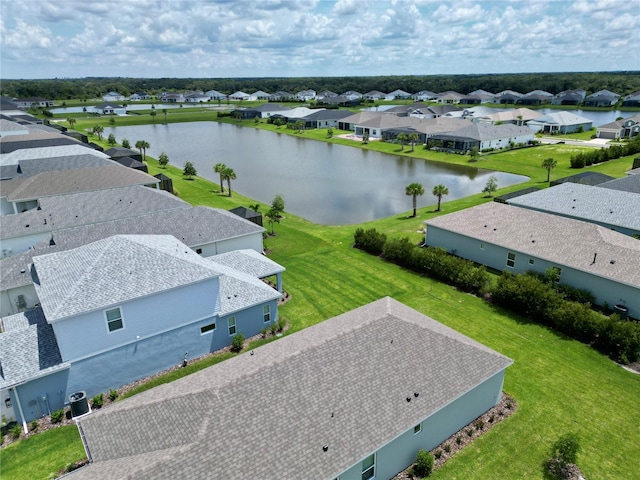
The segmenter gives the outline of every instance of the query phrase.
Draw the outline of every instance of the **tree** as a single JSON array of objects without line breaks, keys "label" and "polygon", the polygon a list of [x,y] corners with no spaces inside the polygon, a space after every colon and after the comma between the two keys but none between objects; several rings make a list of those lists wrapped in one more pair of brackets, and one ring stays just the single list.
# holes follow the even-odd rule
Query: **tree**
[{"label": "tree", "polygon": [[138,140],[135,145],[135,146],[140,152],[143,156],[143,160],[146,160],[146,149],[151,147],[150,146],[150,145],[147,141],[143,140]]},{"label": "tree", "polygon": [[125,148],[129,149],[131,148],[130,143],[128,139],[124,138],[123,140],[122,138],[122,147]]},{"label": "tree", "polygon": [[162,112],[164,115],[164,122],[166,125],[167,121],[167,110],[168,109],[164,108],[163,107]]},{"label": "tree", "polygon": [[271,235],[274,235],[274,224],[276,223],[280,223],[281,214],[272,208],[270,208],[265,214],[265,216],[270,224],[272,229],[271,231]]},{"label": "tree", "polygon": [[195,167],[192,162],[188,161],[184,163],[183,174],[187,179],[191,180],[193,176],[197,176],[197,172]]},{"label": "tree", "polygon": [[327,133],[327,138],[332,138],[333,136],[333,130],[332,128],[328,128]]},{"label": "tree", "polygon": [[110,133],[108,137],[108,143],[113,146],[114,145],[117,143],[115,135],[112,133]]},{"label": "tree", "polygon": [[408,136],[404,133],[399,133],[396,138],[400,142],[401,148],[402,151],[404,148],[404,146],[408,138]]},{"label": "tree", "polygon": [[471,158],[470,161],[472,162],[476,162],[479,155],[479,147],[475,145],[472,148],[471,146],[470,153]]},{"label": "tree", "polygon": [[557,162],[555,159],[551,158],[548,158],[544,159],[541,166],[547,170],[547,182],[550,182],[550,174],[551,170],[557,166]]},{"label": "tree", "polygon": [[99,140],[102,140],[102,134],[104,131],[104,127],[103,127],[100,125],[95,125],[92,129],[92,133],[96,135],[97,135]]},{"label": "tree", "polygon": [[369,131],[367,130],[365,130],[363,134],[362,141],[363,144],[368,144],[369,142]]},{"label": "tree", "polygon": [[227,181],[228,189],[228,196],[231,197],[232,195],[231,184],[231,180],[235,180],[237,177],[235,172],[232,168],[228,167],[227,167],[223,170],[222,174],[222,178],[223,178]]},{"label": "tree", "polygon": [[154,125],[156,122],[156,117],[157,113],[155,109],[153,109],[150,114],[153,120]]},{"label": "tree", "polygon": [[448,195],[449,193],[448,188],[445,186],[441,184],[434,186],[432,193],[438,198],[437,210],[435,211],[440,211],[441,207],[441,201],[442,197]]},{"label": "tree", "polygon": [[159,164],[162,168],[166,168],[167,164],[169,163],[169,159],[167,154],[164,151],[160,153],[158,160]]},{"label": "tree", "polygon": [[284,198],[282,194],[277,194],[272,201],[271,206],[271,208],[279,213],[283,213],[285,209],[285,203]]},{"label": "tree", "polygon": [[219,174],[220,180],[220,189],[221,193],[224,193],[223,178],[223,174],[224,170],[228,167],[223,163],[218,163],[212,168],[214,168],[214,172]]},{"label": "tree", "polygon": [[411,145],[411,152],[415,151],[414,150],[415,142],[416,144],[419,138],[419,137],[417,133],[412,133],[408,135],[408,140],[410,141]]},{"label": "tree", "polygon": [[495,175],[491,175],[488,180],[483,190],[482,189],[482,193],[487,193],[487,196],[490,197],[494,194],[498,187],[498,181],[496,176]]},{"label": "tree", "polygon": [[76,119],[72,117],[70,117],[66,119],[67,123],[69,123],[71,129],[72,128],[73,130],[75,123],[76,125]]},{"label": "tree", "polygon": [[259,212],[260,208],[260,204],[258,203],[257,203],[249,206],[250,209],[255,212]]},{"label": "tree", "polygon": [[425,193],[423,186],[419,183],[412,183],[407,186],[405,192],[407,196],[412,196],[413,206],[413,217],[416,217],[416,212],[417,196],[421,196]]}]

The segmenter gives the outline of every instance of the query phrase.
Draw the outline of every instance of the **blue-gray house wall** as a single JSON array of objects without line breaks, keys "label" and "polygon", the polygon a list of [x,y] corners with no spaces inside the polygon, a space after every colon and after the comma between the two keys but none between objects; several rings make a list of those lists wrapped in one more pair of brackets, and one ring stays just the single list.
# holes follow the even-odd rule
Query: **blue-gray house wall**
[{"label": "blue-gray house wall", "polygon": [[[69,369],[65,368],[49,375],[38,378],[10,389],[9,393],[16,419],[18,423],[26,422],[49,415],[53,411],[63,408],[68,399],[65,388],[69,374]],[[21,411],[24,416],[22,419]],[[20,405],[18,407],[18,398]]]},{"label": "blue-gray house wall", "polygon": [[[500,401],[505,371],[503,370],[428,417],[413,425],[400,435],[385,445],[381,445],[375,453],[375,480],[390,479],[413,463],[419,450],[431,450],[462,428],[486,412]],[[362,480],[362,461],[356,464],[338,476],[339,480]],[[414,427],[420,423],[420,433],[414,433]]]},{"label": "blue-gray house wall", "polygon": [[[424,242],[429,246],[441,247],[456,255],[500,271],[506,270],[515,273],[524,273],[530,271],[542,273],[553,267],[561,268],[560,283],[587,290],[594,295],[596,304],[602,305],[606,302],[612,307],[619,304],[628,307],[628,314],[636,318],[640,315],[640,287],[624,284],[611,279],[596,275],[511,249],[486,242],[442,229],[433,225],[428,225]],[[515,255],[513,267],[506,264],[509,252]]]}]

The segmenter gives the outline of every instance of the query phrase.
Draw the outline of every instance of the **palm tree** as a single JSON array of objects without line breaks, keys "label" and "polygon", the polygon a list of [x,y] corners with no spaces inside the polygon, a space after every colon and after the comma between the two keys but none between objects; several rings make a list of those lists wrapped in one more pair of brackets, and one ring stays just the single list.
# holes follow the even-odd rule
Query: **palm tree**
[{"label": "palm tree", "polygon": [[416,210],[417,196],[421,196],[425,193],[423,186],[419,183],[412,183],[407,186],[405,192],[407,196],[412,196],[413,204],[413,217],[416,217]]},{"label": "palm tree", "polygon": [[152,117],[154,125],[156,122],[156,117],[157,113],[155,109],[153,109],[150,114]]},{"label": "palm tree", "polygon": [[408,138],[406,134],[402,133],[399,133],[396,138],[400,142],[402,151],[404,149],[404,145]]},{"label": "palm tree", "polygon": [[411,143],[411,152],[415,151],[414,150],[415,142],[416,144],[419,138],[419,137],[417,133],[412,133],[408,135],[408,139]]},{"label": "palm tree", "polygon": [[69,123],[70,127],[71,128],[73,129],[76,122],[76,119],[72,117],[70,117],[65,120]]},{"label": "palm tree", "polygon": [[541,166],[547,170],[547,182],[550,182],[550,174],[551,170],[557,166],[557,162],[555,159],[551,158],[548,158],[544,159]]},{"label": "palm tree", "polygon": [[97,135],[99,140],[102,140],[102,134],[104,131],[104,127],[100,126],[101,125],[97,125],[93,127],[92,132]]},{"label": "palm tree", "polygon": [[223,178],[223,174],[224,170],[228,167],[223,163],[218,163],[212,168],[214,168],[214,172],[219,174],[220,178],[220,189],[221,193],[224,193]]},{"label": "palm tree", "polygon": [[271,231],[271,235],[274,235],[274,224],[276,223],[280,223],[280,220],[281,216],[279,212],[273,208],[270,208],[265,214],[265,216],[270,224],[271,224],[272,229]]},{"label": "palm tree", "polygon": [[138,140],[135,145],[135,146],[140,152],[143,156],[143,161],[146,160],[146,149],[151,147],[150,146],[150,145],[147,141],[143,140]]},{"label": "palm tree", "polygon": [[437,185],[433,188],[432,194],[438,198],[437,210],[435,211],[440,211],[442,197],[448,195],[449,192],[447,187],[441,184]]},{"label": "palm tree", "polygon": [[230,184],[231,180],[235,180],[237,177],[235,172],[232,168],[228,167],[226,167],[223,172],[222,175],[223,178],[226,179],[228,187],[228,196],[230,197],[232,196],[232,192]]},{"label": "palm tree", "polygon": [[167,110],[168,109],[164,108],[163,107],[162,112],[164,115],[164,122],[166,125],[167,121]]}]

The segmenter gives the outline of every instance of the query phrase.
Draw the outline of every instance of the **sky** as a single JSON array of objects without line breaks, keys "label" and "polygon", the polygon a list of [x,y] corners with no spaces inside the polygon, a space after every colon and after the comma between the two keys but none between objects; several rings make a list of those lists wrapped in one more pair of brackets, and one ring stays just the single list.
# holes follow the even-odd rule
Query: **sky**
[{"label": "sky", "polygon": [[503,0],[499,1],[355,0],[0,0],[0,79],[110,77],[189,78],[365,76],[640,70],[640,0]]}]

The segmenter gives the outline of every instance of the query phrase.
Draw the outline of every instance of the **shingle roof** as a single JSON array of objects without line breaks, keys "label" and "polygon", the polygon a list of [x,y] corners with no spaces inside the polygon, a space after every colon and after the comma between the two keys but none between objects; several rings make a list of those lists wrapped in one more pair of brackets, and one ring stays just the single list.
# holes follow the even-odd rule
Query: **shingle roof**
[{"label": "shingle roof", "polygon": [[21,160],[16,164],[0,166],[0,170],[2,173],[2,178],[27,178],[45,172],[67,170],[82,168],[112,165],[110,160],[92,155],[84,154],[38,159],[31,159]]},{"label": "shingle roof", "polygon": [[[129,477],[160,479],[164,478],[285,479],[290,478],[331,479],[484,381],[504,370],[512,361],[471,339],[387,297],[271,343],[179,380],[156,388],[79,419],[79,423],[85,435],[94,463],[73,473],[74,478],[112,479]],[[267,445],[277,445],[277,454],[264,453]],[[405,398],[415,392],[420,394],[409,403]]]},{"label": "shingle roof", "polygon": [[54,157],[74,155],[81,155],[88,154],[102,158],[109,159],[108,155],[98,151],[83,144],[72,144],[74,145],[55,146],[25,149],[17,150],[13,152],[0,155],[0,165],[5,165],[18,164],[19,160],[38,159],[44,159]]},{"label": "shingle roof", "polygon": [[2,375],[0,379],[0,388],[4,389],[19,384],[36,376],[50,374],[57,370],[68,368],[69,364],[62,361],[55,336],[52,328],[46,321],[41,309],[33,309],[1,319],[2,331],[0,335],[0,363]]},{"label": "shingle roof", "polygon": [[577,125],[582,124],[591,124],[594,122],[587,118],[583,117],[571,112],[564,111],[560,111],[547,114],[530,121],[529,123],[537,124]]},{"label": "shingle roof", "polygon": [[133,217],[175,208],[191,208],[190,204],[164,191],[137,185],[132,186],[57,196],[45,197],[39,202],[40,209],[34,209],[15,215],[6,215],[0,216],[0,238],[6,239],[29,234],[59,230],[81,225],[94,224],[117,219]]},{"label": "shingle roof", "polygon": [[517,126],[513,124],[503,124],[497,125],[480,122],[475,122],[462,128],[437,135],[436,137],[442,137],[465,138],[482,141],[527,135],[533,136],[533,131],[529,128],[525,126]]},{"label": "shingle roof", "polygon": [[640,231],[640,198],[638,194],[576,183],[567,182],[562,184],[520,197],[511,201],[512,205],[520,206],[599,223]]},{"label": "shingle roof", "polygon": [[204,259],[173,237],[166,235],[144,235],[138,236],[117,235],[71,250],[33,257],[32,273],[37,293],[48,321],[53,322],[65,317],[76,315],[192,283],[214,278],[220,275],[212,263]]},{"label": "shingle roof", "polygon": [[257,278],[263,278],[280,273],[284,272],[285,268],[263,255],[251,249],[244,249],[240,250],[236,250],[208,257],[212,261],[219,265],[224,265],[228,266]]},{"label": "shingle roof", "polygon": [[[429,227],[433,225],[443,229],[552,262],[640,288],[640,241],[628,236],[591,223],[495,202],[490,202],[427,221],[427,243]],[[594,252],[598,253],[598,261],[593,262]],[[512,204],[525,196],[510,200]],[[552,190],[561,187],[553,187],[545,190]]]},{"label": "shingle roof", "polygon": [[[599,187],[629,192],[631,193],[640,194],[640,175],[630,175],[617,179],[611,180],[598,185]],[[637,201],[640,202],[640,197]]]},{"label": "shingle roof", "polygon": [[144,185],[160,183],[157,179],[143,172],[114,164],[102,166],[82,168],[65,171],[44,172],[24,179],[19,178],[2,181],[2,196],[6,196],[11,202],[36,199],[49,196],[89,191],[134,185]]},{"label": "shingle roof", "polygon": [[602,183],[610,180],[614,180],[614,177],[600,173],[600,172],[587,171],[554,180],[549,184],[552,186],[558,185],[564,183],[570,182],[571,183],[577,183],[585,185],[598,185]]}]

